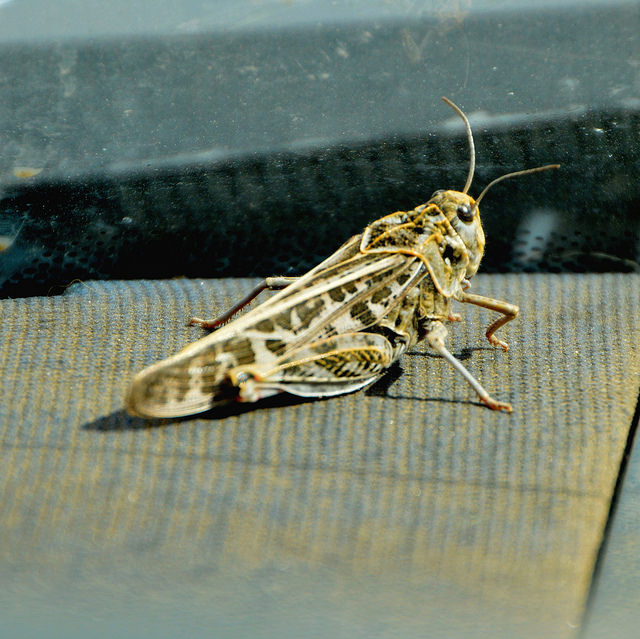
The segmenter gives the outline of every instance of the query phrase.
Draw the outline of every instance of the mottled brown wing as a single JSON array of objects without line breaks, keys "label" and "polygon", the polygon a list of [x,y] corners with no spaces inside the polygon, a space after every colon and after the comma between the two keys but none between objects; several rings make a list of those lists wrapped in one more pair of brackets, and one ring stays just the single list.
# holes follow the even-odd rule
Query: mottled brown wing
[{"label": "mottled brown wing", "polygon": [[203,411],[234,398],[234,389],[230,380],[243,370],[249,370],[259,376],[265,374],[289,353],[333,335],[359,332],[373,325],[402,302],[404,296],[426,276],[426,269],[420,260],[404,255],[363,255],[358,251],[359,238],[353,238],[335,254],[272,298],[209,335],[187,346],[175,355],[144,370],[133,379],[127,400],[127,409],[133,414],[156,417],[180,416]]}]

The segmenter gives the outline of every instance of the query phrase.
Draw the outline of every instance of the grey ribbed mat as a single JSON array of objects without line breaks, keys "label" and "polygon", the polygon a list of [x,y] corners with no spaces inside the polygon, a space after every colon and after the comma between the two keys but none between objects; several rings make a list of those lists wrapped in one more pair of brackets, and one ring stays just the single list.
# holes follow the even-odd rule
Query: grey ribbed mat
[{"label": "grey ribbed mat", "polygon": [[1,440],[0,581],[8,615],[0,634],[22,629],[41,636],[67,636],[422,637],[495,636],[571,637],[579,624],[640,385],[639,275],[478,275],[472,290],[519,303],[523,314],[503,332],[512,349],[506,354],[489,348],[482,333],[492,314],[463,307],[464,322],[451,328],[450,346],[496,397],[513,403],[513,415],[497,414],[478,405],[470,390],[445,363],[418,345],[389,376],[369,390],[329,400],[263,404],[245,412],[229,411],[201,418],[155,423],[129,417],[122,412],[122,397],[134,372],[204,334],[184,325],[189,315],[215,315],[251,288],[255,280],[179,280],[73,284],[64,296],[0,301]]}]

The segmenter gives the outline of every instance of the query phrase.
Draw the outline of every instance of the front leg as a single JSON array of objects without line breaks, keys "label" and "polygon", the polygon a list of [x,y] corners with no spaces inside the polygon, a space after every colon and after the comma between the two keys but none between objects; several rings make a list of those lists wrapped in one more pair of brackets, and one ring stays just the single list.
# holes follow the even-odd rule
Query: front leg
[{"label": "front leg", "polygon": [[470,303],[475,305],[502,313],[503,316],[494,321],[487,327],[485,335],[490,344],[494,346],[500,346],[504,351],[508,351],[508,344],[495,336],[494,333],[503,325],[516,318],[519,312],[519,307],[507,302],[471,293],[462,292],[458,300],[465,303]]}]

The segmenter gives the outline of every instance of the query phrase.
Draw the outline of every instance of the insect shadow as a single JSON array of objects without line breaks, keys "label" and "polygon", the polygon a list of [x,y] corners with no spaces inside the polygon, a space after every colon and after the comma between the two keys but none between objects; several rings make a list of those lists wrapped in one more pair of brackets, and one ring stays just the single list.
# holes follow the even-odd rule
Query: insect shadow
[{"label": "insect shadow", "polygon": [[[471,359],[474,352],[481,351],[490,351],[495,352],[496,348],[481,346],[479,347],[464,347],[460,349],[461,350],[452,354],[460,361],[466,361]],[[405,357],[426,357],[436,359],[442,359],[440,355],[427,351],[412,351],[405,354]]]},{"label": "insect shadow", "polygon": [[[193,421],[195,415],[187,415],[183,417],[160,419],[149,419],[131,416],[125,410],[118,410],[82,425],[82,430],[101,432],[125,431],[164,427]],[[220,420],[250,412],[297,405],[331,399],[331,397],[324,398],[312,397],[307,398],[284,393],[260,400],[256,403],[232,403],[216,407],[196,416],[202,420]],[[364,391],[365,396],[401,400],[416,400],[434,402],[443,402],[455,404],[468,404],[484,406],[479,402],[422,396],[414,396],[390,394],[389,389],[404,373],[402,366],[396,362],[387,371],[384,375]],[[455,354],[456,358],[462,361],[470,359],[475,351],[493,351],[488,347],[475,347],[473,348],[463,348]],[[415,351],[405,354],[405,357],[427,357],[440,360],[439,355],[425,351]]]},{"label": "insect shadow", "polygon": [[388,390],[395,381],[403,375],[403,368],[396,362],[388,369],[385,375],[384,375],[365,390],[365,395],[369,396],[388,397]]},{"label": "insect shadow", "polygon": [[159,428],[189,422],[193,422],[195,418],[202,420],[222,420],[232,416],[240,415],[245,413],[313,402],[319,398],[306,398],[282,393],[282,394],[263,399],[256,403],[232,403],[216,407],[197,415],[188,415],[180,417],[161,419],[148,419],[129,415],[125,410],[118,410],[87,423],[82,426],[82,430],[101,432],[124,431]]},{"label": "insect shadow", "polygon": [[[373,384],[366,389],[365,394],[369,396],[382,396],[389,397],[388,390],[393,383],[403,375],[403,367],[396,361],[388,370],[386,374]],[[455,357],[462,361],[470,360],[474,351],[490,350],[494,350],[486,347],[467,347],[461,349],[458,353],[454,353]],[[441,359],[440,355],[426,351],[412,351],[404,355],[407,357],[427,357],[435,359]]]},{"label": "insect shadow", "polygon": [[[459,400],[448,398],[441,398],[430,396],[417,395],[415,396],[389,393],[390,388],[404,373],[402,366],[396,362],[388,369],[387,373],[364,391],[367,396],[383,397],[389,399],[432,402],[484,406],[481,402],[466,400]],[[475,351],[492,351],[495,349],[488,347],[466,347],[454,354],[457,359],[465,361],[470,359]],[[405,354],[405,357],[426,357],[436,359],[441,359],[440,355],[426,351],[412,351]]]}]

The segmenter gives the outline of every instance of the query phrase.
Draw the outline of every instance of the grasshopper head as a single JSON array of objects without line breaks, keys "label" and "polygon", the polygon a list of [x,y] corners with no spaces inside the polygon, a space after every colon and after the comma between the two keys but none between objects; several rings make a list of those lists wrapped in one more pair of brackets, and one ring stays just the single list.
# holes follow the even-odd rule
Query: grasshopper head
[{"label": "grasshopper head", "polygon": [[437,205],[444,214],[466,246],[468,252],[469,262],[466,272],[466,279],[471,278],[477,271],[484,252],[485,242],[485,236],[481,224],[478,205],[488,190],[494,185],[508,178],[525,175],[559,167],[558,163],[505,174],[490,182],[475,200],[467,194],[473,179],[475,168],[475,148],[470,124],[466,116],[459,107],[448,99],[443,97],[443,101],[453,108],[463,121],[466,130],[470,153],[470,164],[466,182],[462,191],[444,190],[435,191],[429,202]]},{"label": "grasshopper head", "polygon": [[485,242],[485,237],[481,222],[478,208],[474,199],[466,193],[450,190],[437,190],[428,201],[438,206],[467,248],[469,263],[466,270],[466,279],[471,278],[477,271],[484,252]]}]

